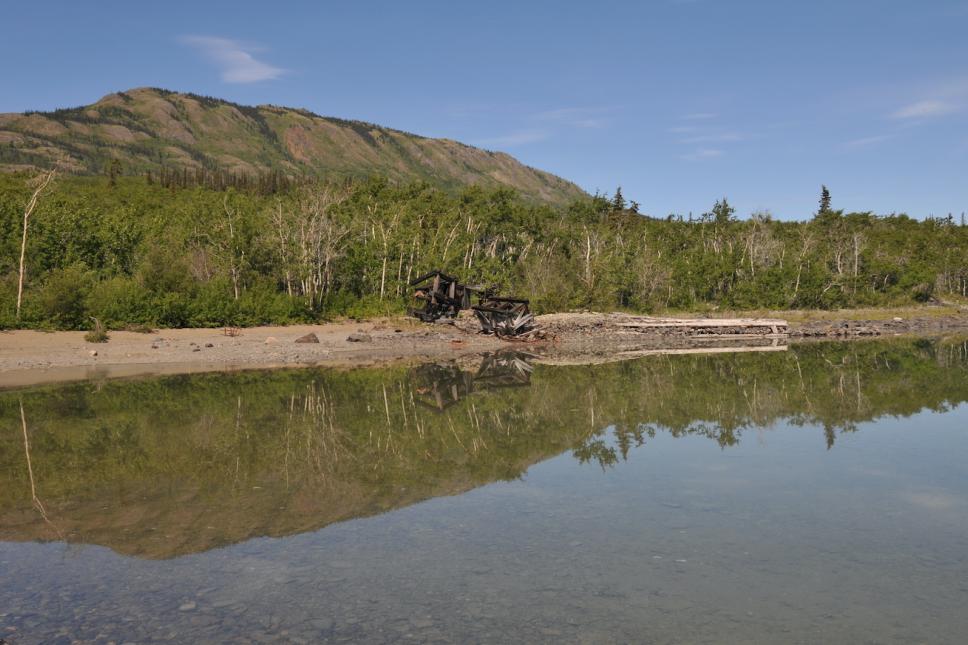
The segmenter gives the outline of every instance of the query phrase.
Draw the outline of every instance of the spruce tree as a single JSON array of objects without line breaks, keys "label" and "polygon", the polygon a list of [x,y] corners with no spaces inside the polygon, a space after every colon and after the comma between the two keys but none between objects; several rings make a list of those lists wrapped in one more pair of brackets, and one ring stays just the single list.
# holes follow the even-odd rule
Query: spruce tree
[{"label": "spruce tree", "polygon": [[726,196],[721,201],[717,201],[713,206],[712,213],[714,221],[719,224],[725,224],[733,221],[733,214],[735,213],[735,209],[729,205]]},{"label": "spruce tree", "polygon": [[614,211],[624,211],[626,208],[626,203],[625,199],[622,194],[621,187],[619,186],[616,191],[613,198],[612,203],[612,207]]},{"label": "spruce tree", "polygon": [[830,193],[828,189],[825,185],[822,185],[820,204],[818,214],[823,213],[829,212],[831,208],[831,198]]}]

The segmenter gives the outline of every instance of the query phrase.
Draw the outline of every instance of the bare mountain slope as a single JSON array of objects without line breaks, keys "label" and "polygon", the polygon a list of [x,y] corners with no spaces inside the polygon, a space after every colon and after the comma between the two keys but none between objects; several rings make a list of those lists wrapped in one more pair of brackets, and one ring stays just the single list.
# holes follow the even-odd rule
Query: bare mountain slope
[{"label": "bare mountain slope", "polygon": [[44,113],[0,114],[0,170],[51,167],[56,163],[78,174],[102,174],[114,159],[120,161],[123,174],[134,174],[167,169],[204,169],[254,174],[276,171],[289,175],[330,178],[379,176],[400,182],[423,180],[449,190],[468,185],[514,188],[527,198],[550,203],[565,203],[584,194],[578,186],[549,173],[526,166],[505,153],[491,152],[445,139],[432,139],[363,122],[319,116],[304,110],[272,106],[248,107],[217,99],[152,88],[142,88],[107,95],[92,105]]}]

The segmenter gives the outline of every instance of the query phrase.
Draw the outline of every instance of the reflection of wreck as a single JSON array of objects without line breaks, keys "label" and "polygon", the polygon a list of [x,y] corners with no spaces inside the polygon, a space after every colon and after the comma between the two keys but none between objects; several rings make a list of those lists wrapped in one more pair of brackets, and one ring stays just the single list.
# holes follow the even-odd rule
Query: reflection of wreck
[{"label": "reflection of wreck", "polygon": [[502,351],[491,354],[484,355],[479,368],[475,371],[462,369],[457,363],[435,363],[419,365],[411,370],[411,376],[417,401],[431,408],[442,411],[474,392],[500,388],[529,386],[531,373],[533,368],[530,362],[531,355],[514,351]]},{"label": "reflection of wreck", "polygon": [[[441,318],[455,318],[461,310],[472,309],[480,324],[482,333],[506,337],[517,336],[534,330],[534,318],[529,309],[529,299],[495,296],[495,289],[462,284],[459,279],[435,269],[414,279],[410,284],[415,287],[413,297],[422,304],[411,309],[411,314],[425,322],[433,322]],[[478,293],[478,303],[471,306],[471,296]]]}]

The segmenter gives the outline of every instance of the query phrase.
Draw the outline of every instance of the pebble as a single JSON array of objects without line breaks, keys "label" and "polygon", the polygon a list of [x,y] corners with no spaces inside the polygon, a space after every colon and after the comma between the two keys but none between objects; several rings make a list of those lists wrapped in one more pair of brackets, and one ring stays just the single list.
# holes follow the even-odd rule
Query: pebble
[{"label": "pebble", "polygon": [[192,611],[197,607],[197,603],[194,601],[189,601],[179,606],[179,611]]}]

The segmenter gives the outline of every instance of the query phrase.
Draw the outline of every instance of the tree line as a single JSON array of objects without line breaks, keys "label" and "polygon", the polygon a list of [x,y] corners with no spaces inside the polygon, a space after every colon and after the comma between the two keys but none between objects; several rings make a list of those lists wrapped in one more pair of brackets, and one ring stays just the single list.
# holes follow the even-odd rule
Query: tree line
[{"label": "tree line", "polygon": [[[420,183],[399,186],[379,179],[288,184],[263,178],[273,186],[205,176],[123,177],[58,177],[38,199],[24,234],[25,210],[37,187],[23,174],[0,175],[0,327],[89,329],[92,316],[114,329],[128,325],[193,326],[276,324],[402,313],[408,305],[410,279],[436,267],[470,282],[529,298],[537,312],[584,309],[652,312],[722,308],[746,309],[829,308],[907,304],[968,297],[968,227],[951,217],[917,220],[902,214],[847,213],[833,209],[826,188],[817,211],[804,221],[779,221],[763,211],[740,220],[725,197],[700,216],[651,218],[621,196],[596,195],[559,208],[530,203],[508,190],[468,187],[454,194]],[[24,258],[22,307],[17,309],[21,250]]]}]

